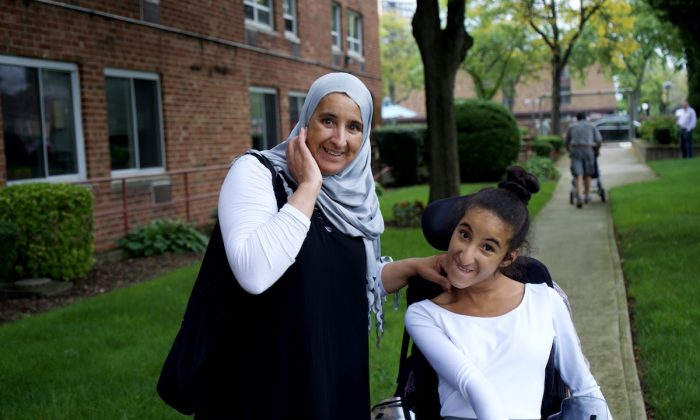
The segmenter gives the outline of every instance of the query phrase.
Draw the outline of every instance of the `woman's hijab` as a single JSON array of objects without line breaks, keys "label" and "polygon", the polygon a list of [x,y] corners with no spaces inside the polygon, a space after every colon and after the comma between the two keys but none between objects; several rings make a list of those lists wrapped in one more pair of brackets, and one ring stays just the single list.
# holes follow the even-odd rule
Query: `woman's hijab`
[{"label": "woman's hijab", "polygon": [[[339,172],[333,175],[324,176],[321,191],[317,200],[317,204],[332,224],[342,232],[350,236],[363,238],[367,256],[367,296],[370,310],[376,314],[378,334],[383,332],[382,317],[382,300],[378,285],[378,266],[380,255],[379,238],[384,229],[384,223],[380,210],[371,168],[370,128],[372,123],[373,105],[371,94],[362,81],[349,73],[329,73],[319,78],[311,85],[300,113],[299,120],[286,140],[270,150],[261,151],[273,164],[277,169],[290,179],[294,179],[287,165],[286,152],[289,140],[299,135],[301,128],[306,127],[314,111],[323,98],[330,93],[344,93],[358,105],[362,120],[363,140],[355,159]],[[371,330],[371,316],[368,326]]]}]

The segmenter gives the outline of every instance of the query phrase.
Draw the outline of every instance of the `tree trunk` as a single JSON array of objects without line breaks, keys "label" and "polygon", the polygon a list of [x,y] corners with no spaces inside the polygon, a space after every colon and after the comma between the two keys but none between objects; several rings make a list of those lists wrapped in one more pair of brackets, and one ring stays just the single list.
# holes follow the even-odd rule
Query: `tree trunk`
[{"label": "tree trunk", "polygon": [[441,30],[438,0],[418,0],[417,7],[412,23],[414,37],[418,45],[423,62],[430,157],[430,201],[459,195],[460,173],[458,154],[456,125],[454,109],[454,87],[456,74],[473,41],[464,28],[464,20],[465,4],[464,0],[449,0],[446,27]]},{"label": "tree trunk", "polygon": [[560,57],[557,53],[553,53],[551,63],[552,81],[551,104],[551,126],[550,124],[551,133],[549,134],[557,135],[561,134],[561,128],[560,124],[561,114],[561,76],[563,68]]}]

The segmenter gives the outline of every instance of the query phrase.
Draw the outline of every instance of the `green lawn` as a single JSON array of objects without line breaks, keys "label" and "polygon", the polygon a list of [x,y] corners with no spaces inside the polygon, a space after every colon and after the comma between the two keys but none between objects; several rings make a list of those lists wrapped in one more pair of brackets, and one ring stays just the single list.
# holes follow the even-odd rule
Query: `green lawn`
[{"label": "green lawn", "polygon": [[[176,333],[198,268],[196,264],[158,278],[101,296],[80,301],[69,306],[0,326],[0,419],[101,419],[176,419],[184,417],[163,404],[154,390],[161,365]],[[373,402],[391,395],[394,391],[403,321],[403,310],[393,311],[391,296],[386,305],[386,333],[379,350],[371,339],[371,385]],[[382,238],[383,254],[399,258],[429,255],[435,252],[425,241],[419,229],[396,229],[388,228]],[[420,199],[427,202],[428,186],[419,186],[387,192],[381,199],[383,210],[396,201]],[[544,184],[543,192],[534,196],[531,207],[534,213],[549,199],[554,187],[554,182]],[[479,189],[485,185],[464,185],[463,193]]]},{"label": "green lawn", "polygon": [[650,404],[658,419],[697,418],[693,412],[700,408],[700,328],[700,190],[697,185],[700,175],[700,159],[651,162],[650,167],[660,175],[660,180],[616,188],[610,191],[615,228],[619,241],[628,294],[633,306],[633,327],[636,337],[636,345],[641,361],[641,378]]}]

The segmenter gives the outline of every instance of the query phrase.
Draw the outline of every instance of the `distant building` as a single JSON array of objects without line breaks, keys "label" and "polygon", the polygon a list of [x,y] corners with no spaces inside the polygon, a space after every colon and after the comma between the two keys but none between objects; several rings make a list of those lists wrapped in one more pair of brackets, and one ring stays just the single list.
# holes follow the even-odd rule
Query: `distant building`
[{"label": "distant building", "polygon": [[412,19],[416,9],[416,0],[381,0],[381,12],[391,11],[399,15],[407,18]]},{"label": "distant building", "polygon": [[[581,81],[569,77],[567,71],[562,78],[562,92],[561,117],[565,127],[567,122],[574,119],[577,112],[585,112],[593,118],[608,114],[615,114],[617,102],[614,83],[598,68],[593,66],[587,69],[585,80]],[[526,83],[520,83],[517,87],[512,110],[514,115],[521,125],[531,126],[535,131],[540,130],[546,132],[551,118],[551,78],[548,70],[543,70],[537,80],[531,80]],[[454,95],[456,99],[465,98],[475,98],[476,94],[471,78],[465,71],[459,70],[456,78]],[[419,116],[426,116],[424,91],[412,93],[408,100],[401,104],[416,111]],[[493,100],[504,102],[500,92]]]},{"label": "distant building", "polygon": [[[225,169],[234,157],[250,148],[267,149],[278,143],[294,127],[309,84],[322,74],[335,71],[349,71],[363,80],[375,97],[375,109],[380,110],[381,82],[378,31],[378,4],[361,0],[308,1],[288,0],[250,0],[221,2],[138,0],[31,1],[4,1],[0,7],[0,127],[4,136],[0,146],[0,185],[24,182],[85,182],[94,191],[98,250],[114,246],[113,238],[131,226],[157,215],[181,217],[186,206],[188,220],[201,223],[210,218]],[[132,208],[146,208],[141,215],[119,215],[118,210],[127,203]],[[191,196],[209,197],[198,204],[188,201]],[[202,171],[188,176],[180,173],[193,167]]]}]

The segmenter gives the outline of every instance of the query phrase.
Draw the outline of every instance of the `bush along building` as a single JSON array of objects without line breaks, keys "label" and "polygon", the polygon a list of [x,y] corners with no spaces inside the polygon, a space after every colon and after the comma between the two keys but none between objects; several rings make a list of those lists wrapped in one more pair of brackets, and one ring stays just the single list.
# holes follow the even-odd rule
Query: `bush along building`
[{"label": "bush along building", "polygon": [[232,159],[250,148],[269,149],[282,140],[294,125],[309,85],[320,75],[335,71],[351,72],[364,81],[376,99],[375,109],[380,110],[380,75],[377,3],[360,0],[253,0],[219,1],[99,0],[65,1],[41,0],[12,0],[0,2],[0,126],[4,138],[0,145],[0,186],[32,182],[67,182],[86,186],[93,192],[96,251],[111,249],[126,232],[154,218],[177,218],[199,225],[211,223],[220,184]]}]

